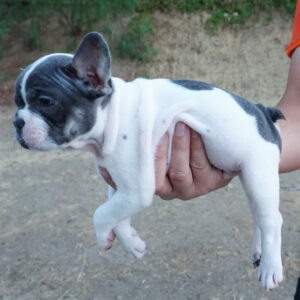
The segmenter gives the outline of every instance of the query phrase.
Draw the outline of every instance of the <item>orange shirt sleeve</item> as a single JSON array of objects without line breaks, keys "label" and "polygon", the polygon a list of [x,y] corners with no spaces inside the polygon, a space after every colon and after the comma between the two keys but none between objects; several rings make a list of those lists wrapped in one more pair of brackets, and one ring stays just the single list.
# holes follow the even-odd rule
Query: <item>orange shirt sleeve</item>
[{"label": "orange shirt sleeve", "polygon": [[292,33],[292,38],[291,43],[287,46],[286,51],[287,51],[287,55],[291,58],[292,55],[295,49],[299,46],[300,46],[300,1],[297,2],[295,17],[294,20],[294,25]]}]

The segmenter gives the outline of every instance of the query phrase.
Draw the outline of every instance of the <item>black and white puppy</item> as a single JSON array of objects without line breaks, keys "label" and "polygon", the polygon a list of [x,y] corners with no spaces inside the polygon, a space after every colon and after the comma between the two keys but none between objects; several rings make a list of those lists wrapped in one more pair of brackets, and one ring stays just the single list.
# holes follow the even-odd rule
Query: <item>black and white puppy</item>
[{"label": "black and white puppy", "polygon": [[180,120],[201,134],[209,160],[216,167],[225,171],[226,176],[231,177],[238,174],[248,197],[254,221],[254,239],[252,249],[253,263],[259,265],[258,277],[266,289],[271,289],[279,285],[283,278],[281,256],[281,231],[282,219],[279,209],[279,182],[278,169],[281,147],[281,139],[276,121],[284,117],[278,109],[256,105],[214,86],[201,82],[186,80],[155,79],[151,80],[139,79],[129,82],[111,76],[110,66],[111,60],[110,51],[103,37],[99,33],[93,32],[85,36],[74,55],[64,54],[53,54],[42,57],[23,70],[16,83],[15,102],[18,107],[14,122],[17,140],[25,148],[37,150],[53,150],[58,148],[87,150],[95,155],[97,167],[106,167],[117,186],[117,190],[109,189],[109,200],[97,209],[94,215],[94,222],[97,238],[101,248],[110,248],[115,234],[128,252],[139,258],[145,253],[145,244],[131,225],[130,218],[144,208],[151,205],[155,189],[154,157],[158,142],[167,131],[173,137],[175,124]]}]

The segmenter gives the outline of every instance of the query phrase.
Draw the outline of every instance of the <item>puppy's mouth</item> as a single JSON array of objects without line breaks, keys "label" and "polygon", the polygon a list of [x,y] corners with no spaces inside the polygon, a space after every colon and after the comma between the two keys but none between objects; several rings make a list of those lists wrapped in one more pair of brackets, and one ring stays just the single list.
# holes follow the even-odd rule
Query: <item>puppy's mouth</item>
[{"label": "puppy's mouth", "polygon": [[30,148],[29,147],[23,139],[20,141],[21,146],[26,149],[29,150]]},{"label": "puppy's mouth", "polygon": [[30,149],[29,147],[23,138],[20,133],[19,134],[17,130],[16,129],[15,134],[16,138],[19,144],[24,148],[28,150]]},{"label": "puppy's mouth", "polygon": [[16,131],[16,138],[18,142],[24,149],[31,150],[44,151],[48,151],[57,149],[57,145],[54,143],[50,141],[49,141],[42,143],[36,144],[38,143],[31,143],[30,141],[26,141],[23,137],[22,134],[18,133],[18,131]]}]

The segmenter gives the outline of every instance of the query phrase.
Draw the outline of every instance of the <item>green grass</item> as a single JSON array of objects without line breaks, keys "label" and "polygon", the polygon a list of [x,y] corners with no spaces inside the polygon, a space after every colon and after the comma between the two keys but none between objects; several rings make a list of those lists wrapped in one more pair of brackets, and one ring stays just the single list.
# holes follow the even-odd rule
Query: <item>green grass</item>
[{"label": "green grass", "polygon": [[141,12],[151,12],[158,10],[165,12],[173,10],[177,10],[183,13],[207,12],[211,15],[206,21],[204,25],[209,33],[217,33],[220,28],[228,26],[233,26],[245,24],[248,19],[260,11],[265,11],[269,18],[274,10],[281,10],[293,16],[295,9],[297,0],[252,0],[254,1],[246,0],[179,0],[175,1],[167,0],[152,0],[150,1],[141,1],[141,2],[137,10]]},{"label": "green grass", "polygon": [[[120,0],[2,0],[0,3],[0,41],[8,37],[10,31],[16,29],[21,32],[24,37],[24,45],[32,49],[39,48],[43,46],[42,34],[41,30],[51,16],[56,15],[59,22],[65,28],[66,34],[72,40],[74,36],[81,35],[92,29],[94,24],[99,20],[105,21],[111,18],[117,18],[117,15],[133,13],[138,3],[138,0],[128,0],[124,1]],[[27,20],[29,23],[29,28],[23,26]],[[0,45],[0,54],[3,50]]]},{"label": "green grass", "polygon": [[121,58],[126,58],[126,57],[137,60],[142,63],[150,60],[153,56],[157,54],[157,50],[153,46],[151,40],[151,36],[155,31],[152,18],[148,15],[139,15],[132,18],[127,27],[121,36],[118,45],[118,51]]},{"label": "green grass", "polygon": [[[117,53],[122,57],[126,57],[143,62],[149,61],[157,52],[150,39],[155,33],[155,25],[151,14],[156,11],[169,12],[173,10],[189,14],[207,12],[209,16],[204,25],[208,33],[217,33],[220,28],[228,26],[242,26],[250,18],[261,11],[266,12],[266,17],[271,18],[273,10],[280,10],[293,16],[297,0],[182,0],[69,0],[1,0],[0,5],[0,42],[9,36],[10,30],[19,29],[24,37],[24,44],[28,47],[34,49],[43,47],[43,42],[41,30],[49,18],[54,14],[62,25],[70,39],[70,45],[74,43],[74,37],[81,35],[92,29],[96,22],[100,20],[104,28],[114,28],[114,23],[118,23],[118,16],[126,14],[133,17],[127,26],[121,29],[121,32],[115,33],[108,29],[107,32],[118,39],[116,43]],[[22,27],[25,21],[29,21],[29,26]],[[4,52],[0,44],[0,58]]]}]

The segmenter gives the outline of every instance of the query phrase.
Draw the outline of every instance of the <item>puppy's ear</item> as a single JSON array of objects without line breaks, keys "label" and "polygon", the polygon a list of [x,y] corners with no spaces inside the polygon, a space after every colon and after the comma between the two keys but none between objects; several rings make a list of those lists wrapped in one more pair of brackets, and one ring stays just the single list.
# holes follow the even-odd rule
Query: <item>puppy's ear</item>
[{"label": "puppy's ear", "polygon": [[96,32],[91,32],[86,35],[82,40],[75,53],[72,62],[72,66],[76,71],[78,76],[89,83],[96,91],[106,94],[110,94],[112,90],[110,82],[111,73],[110,69],[111,59],[110,51],[108,46],[102,35]]}]

